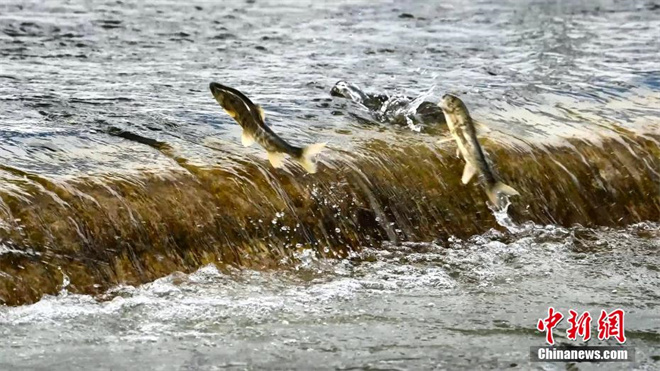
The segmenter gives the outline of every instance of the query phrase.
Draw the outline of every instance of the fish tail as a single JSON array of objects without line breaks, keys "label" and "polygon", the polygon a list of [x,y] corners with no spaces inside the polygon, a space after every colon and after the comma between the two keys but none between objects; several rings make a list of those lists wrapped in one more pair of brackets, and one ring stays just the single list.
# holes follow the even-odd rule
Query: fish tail
[{"label": "fish tail", "polygon": [[316,164],[313,160],[313,157],[324,149],[326,143],[317,143],[310,145],[303,148],[300,157],[297,158],[297,160],[300,164],[307,172],[311,173],[315,173],[317,170]]},{"label": "fish tail", "polygon": [[519,195],[518,191],[508,185],[501,182],[497,182],[486,190],[488,197],[491,202],[498,207],[501,207],[500,203],[499,194],[501,193],[510,196]]}]

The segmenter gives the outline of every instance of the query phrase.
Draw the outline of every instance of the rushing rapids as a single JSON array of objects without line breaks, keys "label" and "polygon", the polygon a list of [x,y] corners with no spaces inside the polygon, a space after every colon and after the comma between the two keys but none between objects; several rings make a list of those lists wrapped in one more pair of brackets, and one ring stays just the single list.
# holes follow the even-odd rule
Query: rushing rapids
[{"label": "rushing rapids", "polygon": [[[209,263],[257,268],[275,268],[299,249],[314,248],[323,256],[338,257],[364,246],[378,246],[385,241],[425,241],[452,236],[464,238],[499,227],[479,186],[460,184],[462,162],[456,158],[453,144],[436,145],[432,140],[395,144],[371,139],[351,154],[337,149],[322,159],[319,174],[303,176],[301,168],[273,169],[263,160],[246,161],[235,157],[224,167],[202,166],[177,155],[168,145],[133,134],[117,131],[113,134],[143,143],[176,161],[181,168],[129,177],[110,174],[102,177],[55,180],[6,166],[2,167],[2,247],[0,254],[0,301],[12,305],[28,303],[60,290],[65,274],[70,280],[69,291],[81,293],[99,293],[119,283],[136,284],[149,281],[176,271],[189,272]],[[660,220],[660,150],[657,137],[627,137],[592,143],[577,140],[562,148],[525,148],[484,143],[503,180],[521,192],[509,209],[512,221],[592,226],[621,226],[646,220]]]},{"label": "rushing rapids", "polygon": [[[546,341],[536,325],[551,306],[566,316],[571,310],[593,314],[591,345],[619,346],[617,339],[599,340],[596,331],[598,312],[625,309],[625,346],[635,347],[634,369],[656,369],[660,358],[658,310],[660,294],[660,82],[658,75],[660,24],[658,0],[533,1],[478,1],[254,0],[228,2],[155,0],[4,0],[0,5],[0,339],[0,369],[96,370],[147,369],[177,370],[254,369],[574,369],[576,364],[531,364],[529,349]],[[292,148],[327,142],[314,174],[308,173],[290,156],[275,170],[262,145],[244,147],[241,124],[225,113],[208,88],[211,81],[237,89],[265,111],[265,123]],[[495,178],[518,190],[505,212],[489,209],[484,184],[461,184],[466,155],[458,150],[438,103],[446,93],[461,99],[469,109],[479,142]],[[554,330],[559,345],[583,345],[567,337],[567,317]],[[618,370],[624,363],[579,364],[579,369]]]}]

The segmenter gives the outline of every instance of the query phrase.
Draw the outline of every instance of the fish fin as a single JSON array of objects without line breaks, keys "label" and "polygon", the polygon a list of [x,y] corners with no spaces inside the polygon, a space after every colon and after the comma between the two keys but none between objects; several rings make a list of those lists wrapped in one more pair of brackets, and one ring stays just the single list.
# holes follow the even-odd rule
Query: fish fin
[{"label": "fish fin", "polygon": [[304,169],[309,173],[316,173],[317,169],[316,164],[313,160],[314,155],[315,155],[322,151],[325,147],[326,143],[317,143],[304,147],[302,151],[302,155],[297,160]]},{"label": "fish fin", "polygon": [[248,147],[252,145],[255,141],[254,137],[249,133],[245,130],[243,130],[241,138],[242,145],[245,147]]},{"label": "fish fin", "polygon": [[468,162],[466,162],[462,176],[461,181],[464,184],[468,184],[469,182],[476,173],[477,169],[472,165]]},{"label": "fish fin", "polygon": [[474,121],[473,119],[473,123],[475,128],[476,135],[483,135],[491,132],[493,130],[484,124],[478,121]]},{"label": "fish fin", "polygon": [[498,197],[500,193],[510,196],[519,195],[518,191],[511,187],[501,182],[497,182],[491,187],[487,190],[487,194],[489,199],[492,203],[498,207],[501,207]]},{"label": "fish fin", "polygon": [[283,167],[283,165],[284,153],[276,152],[267,152],[268,158],[269,161],[274,168],[279,168]]},{"label": "fish fin", "polygon": [[263,109],[260,105],[256,105],[256,107],[258,111],[259,115],[263,122],[264,120],[265,122],[265,114]]},{"label": "fish fin", "polygon": [[234,118],[236,117],[236,112],[232,110],[224,108],[225,112],[231,117]]}]

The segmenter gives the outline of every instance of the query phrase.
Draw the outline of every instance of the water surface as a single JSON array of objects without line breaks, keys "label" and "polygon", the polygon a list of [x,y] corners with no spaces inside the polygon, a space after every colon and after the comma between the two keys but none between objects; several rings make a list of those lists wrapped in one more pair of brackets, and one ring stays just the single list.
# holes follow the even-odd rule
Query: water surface
[{"label": "water surface", "polygon": [[[626,367],[651,370],[659,367],[659,301],[660,136],[660,5],[652,1],[480,1],[476,2],[260,1],[231,2],[7,1],[0,8],[0,303],[23,306],[0,306],[0,369],[431,369],[567,369],[563,364],[529,364],[529,346],[544,343],[534,326],[550,305],[562,311],[625,308],[628,344],[637,348],[637,362]],[[338,79],[355,83],[369,93],[436,101],[446,92],[458,94],[486,129],[481,140],[505,180],[522,192],[510,208],[511,219],[495,219],[479,187],[459,184],[462,165],[441,127],[427,133],[381,121],[363,106],[329,94]],[[220,109],[207,88],[211,80],[235,87],[263,106],[271,128],[295,145],[327,140],[329,149],[321,155],[319,175],[305,175],[291,162],[284,171],[271,169],[261,148],[240,146],[240,128]],[[578,364],[570,369],[619,369],[619,364]]]}]

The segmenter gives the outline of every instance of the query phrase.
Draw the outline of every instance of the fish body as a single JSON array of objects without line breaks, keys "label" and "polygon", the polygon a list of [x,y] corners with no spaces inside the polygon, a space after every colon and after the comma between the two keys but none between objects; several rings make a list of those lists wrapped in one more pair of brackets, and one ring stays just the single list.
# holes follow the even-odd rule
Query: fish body
[{"label": "fish body", "polygon": [[325,143],[319,143],[304,147],[298,147],[291,145],[278,136],[272,129],[265,124],[265,117],[263,109],[254,103],[241,92],[233,88],[217,83],[211,82],[210,89],[215,99],[223,108],[242,128],[242,145],[249,146],[255,142],[262,146],[267,152],[270,163],[277,168],[282,167],[284,155],[288,155],[297,161],[310,173],[316,173],[316,165],[311,158],[325,147]]},{"label": "fish body", "polygon": [[474,123],[465,104],[458,98],[449,94],[445,94],[438,105],[442,108],[444,115],[452,137],[455,141],[457,145],[459,153],[466,162],[461,180],[463,184],[467,184],[476,173],[480,174],[486,187],[486,192],[491,202],[498,207],[502,207],[499,196],[500,193],[511,196],[520,194],[515,189],[499,181],[488,164],[482,148],[477,139],[477,134]]}]

